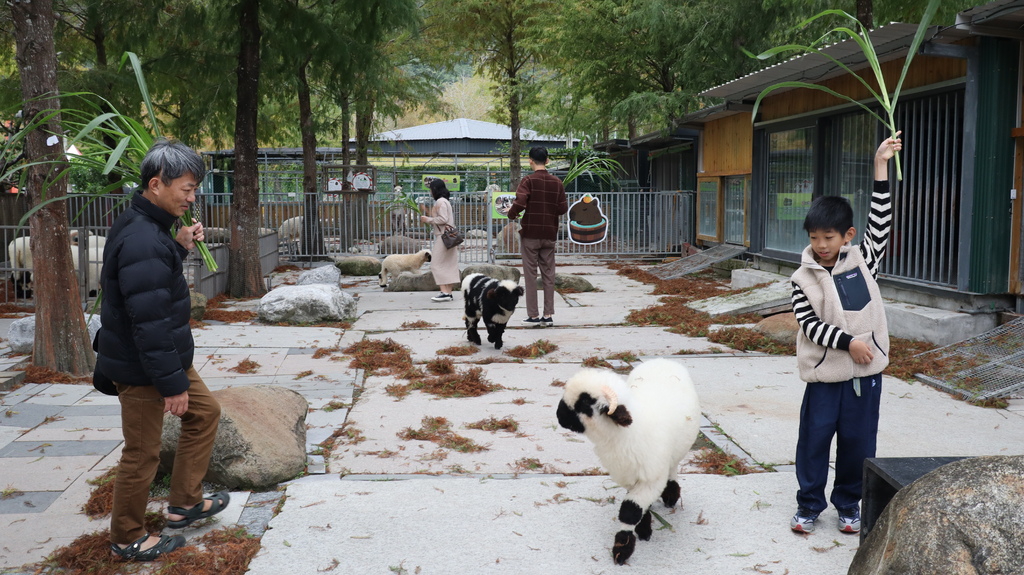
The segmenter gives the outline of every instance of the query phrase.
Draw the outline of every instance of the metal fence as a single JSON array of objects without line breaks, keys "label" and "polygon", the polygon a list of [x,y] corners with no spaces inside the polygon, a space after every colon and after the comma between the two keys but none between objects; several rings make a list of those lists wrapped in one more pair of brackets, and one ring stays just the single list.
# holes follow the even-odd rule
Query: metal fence
[{"label": "metal fence", "polygon": [[[393,185],[403,185],[427,210],[434,202],[422,188],[422,173],[379,172],[374,191],[360,192],[319,193],[313,202],[302,193],[302,172],[291,170],[262,171],[260,177],[260,255],[264,274],[275,268],[278,257],[298,261],[359,254],[381,257],[391,253],[408,253],[430,247],[433,239],[429,228],[410,210],[396,207]],[[586,246],[571,240],[573,229],[567,220],[560,225],[557,246],[558,257],[655,258],[680,254],[683,244],[694,242],[694,191],[650,191],[633,186],[609,186],[582,178],[573,182],[567,191],[570,206],[588,194],[597,199],[604,217],[604,240]],[[519,259],[518,225],[493,214],[490,191],[452,191],[451,198],[458,226],[465,231],[466,240],[458,249],[462,265]],[[98,283],[103,239],[114,220],[126,207],[126,194],[98,197],[72,197],[68,199],[69,216],[76,243],[72,245],[77,269],[80,296],[84,302],[95,293]],[[222,270],[227,269],[227,248],[216,248],[230,241],[231,193],[214,191],[231,188],[216,178],[231,178],[231,173],[210,173],[196,202],[208,241]],[[0,201],[0,239],[10,249],[0,272],[8,284],[2,302],[28,298],[26,275],[32,266],[16,256],[15,239],[28,236],[28,227],[16,225],[26,208],[23,198],[13,196]],[[186,264],[189,281],[199,292],[210,295],[222,292],[227,278],[223,271],[212,275],[202,267],[194,254]],[[459,188],[470,189],[495,185],[499,191],[508,189],[507,176],[488,172],[459,172]],[[307,227],[304,220],[310,209],[318,212],[315,221]],[[333,174],[325,168],[320,175],[324,181]],[[302,239],[312,226],[315,236]]]}]

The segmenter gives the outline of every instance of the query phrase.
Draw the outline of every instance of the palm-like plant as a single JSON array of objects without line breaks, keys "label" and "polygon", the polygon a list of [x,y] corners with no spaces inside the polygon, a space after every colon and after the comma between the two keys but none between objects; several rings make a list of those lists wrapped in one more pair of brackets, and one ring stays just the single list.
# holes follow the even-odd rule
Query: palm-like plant
[{"label": "palm-like plant", "polygon": [[[818,54],[830,60],[857,79],[877,102],[884,114],[885,119],[870,106],[822,85],[799,81],[789,81],[777,83],[762,90],[755,102],[751,118],[755,118],[761,102],[771,91],[784,88],[804,88],[818,90],[860,106],[888,128],[893,138],[897,137],[897,128],[895,124],[895,112],[901,90],[913,58],[924,39],[926,32],[940,5],[940,0],[930,0],[908,51],[900,77],[893,91],[889,93],[877,54],[871,40],[868,29],[853,16],[841,10],[826,10],[803,21],[798,27],[804,27],[822,18],[833,16],[852,22],[854,27],[840,25],[808,46],[796,44],[789,44],[772,48],[757,55],[747,52],[749,56],[763,60],[782,53],[797,52]],[[877,89],[868,81],[854,72],[845,64],[818,48],[836,33],[845,35],[858,44],[873,73]],[[897,178],[902,181],[902,170],[898,153],[895,157]]]},{"label": "palm-like plant", "polygon": [[[60,114],[62,124],[68,136],[67,147],[75,146],[82,153],[71,158],[69,164],[63,164],[65,172],[84,166],[100,170],[103,175],[114,174],[118,178],[95,193],[99,196],[141,182],[141,162],[147,152],[162,135],[153,108],[139,59],[135,53],[127,52],[122,57],[121,66],[131,63],[152,126],[148,129],[142,122],[130,116],[118,112],[110,102],[96,94],[84,92],[62,94],[62,100],[78,102],[78,108],[71,107],[49,112],[32,119],[4,145],[8,148],[14,148],[33,130],[41,128],[53,116]],[[196,246],[208,270],[217,271],[217,265],[204,242],[196,241]],[[50,202],[63,200],[67,197],[52,197],[34,206],[22,218],[22,224],[36,211]],[[22,164],[14,167],[0,177],[4,179],[22,173],[32,164]],[[180,217],[181,225],[192,226],[193,213],[186,213]],[[46,189],[42,195],[46,197]]]}]

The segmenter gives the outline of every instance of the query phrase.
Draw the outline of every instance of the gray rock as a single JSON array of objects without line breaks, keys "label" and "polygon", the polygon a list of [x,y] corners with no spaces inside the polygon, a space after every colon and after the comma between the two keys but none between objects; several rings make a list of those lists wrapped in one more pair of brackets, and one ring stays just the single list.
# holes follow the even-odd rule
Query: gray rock
[{"label": "gray rock", "polygon": [[424,245],[424,241],[404,236],[389,236],[382,239],[380,243],[380,253],[385,254],[397,254],[414,253],[425,247],[429,247]]},{"label": "gray rock", "polygon": [[396,277],[391,277],[384,291],[393,292],[438,291],[439,287],[435,281],[431,271],[420,274],[408,272],[403,272]]},{"label": "gray rock", "polygon": [[[15,320],[10,324],[7,337],[9,345],[14,353],[32,353],[34,347],[35,325],[35,315],[33,315]],[[89,336],[89,341],[92,342],[101,325],[100,317],[98,313],[91,316],[85,315]]]},{"label": "gray rock", "polygon": [[795,345],[799,326],[792,312],[787,312],[770,316],[759,322],[753,329],[780,343],[786,344]]},{"label": "gray rock", "polygon": [[[292,479],[304,470],[306,461],[305,444],[305,420],[309,404],[299,393],[286,388],[267,385],[247,385],[212,391],[222,410],[209,468],[204,479],[234,489],[252,489],[272,487],[281,482]],[[171,472],[181,428],[180,418],[165,413],[159,466],[166,474]]]},{"label": "gray rock", "polygon": [[982,457],[963,460],[940,467],[897,493],[888,505],[855,556],[847,575],[878,575],[917,574],[972,575],[1020,573],[1024,560],[1024,472],[1024,455]]},{"label": "gray rock", "polygon": [[[555,273],[555,286],[556,290],[564,290],[570,292],[587,292],[594,291],[595,287],[587,280],[584,277],[568,274]],[[542,278],[538,276],[536,284],[539,289],[543,288]]]},{"label": "gray rock", "polygon": [[337,267],[333,265],[324,265],[306,271],[300,274],[297,280],[297,285],[323,284],[332,285],[339,285],[341,278],[341,273]]},{"label": "gray rock", "polygon": [[351,295],[341,290],[337,285],[317,284],[280,286],[267,293],[260,301],[257,307],[257,313],[261,320],[273,323],[286,322],[294,324],[312,323],[323,321],[332,321],[356,317],[357,313],[356,301]]},{"label": "gray rock", "polygon": [[335,265],[342,275],[353,276],[375,276],[379,274],[381,269],[381,263],[379,259],[369,256],[342,257]]},{"label": "gray rock", "polygon": [[201,321],[204,317],[207,305],[207,297],[200,293],[193,291],[190,292],[191,306],[190,317],[197,321]]},{"label": "gray rock", "polygon": [[461,273],[462,280],[467,276],[473,273],[481,273],[489,277],[502,280],[510,280],[518,283],[520,279],[521,275],[519,268],[510,266],[504,266],[488,264],[474,264],[466,267]]},{"label": "gray rock", "polygon": [[477,229],[471,229],[465,232],[465,237],[468,239],[485,239],[489,236],[485,230]]}]

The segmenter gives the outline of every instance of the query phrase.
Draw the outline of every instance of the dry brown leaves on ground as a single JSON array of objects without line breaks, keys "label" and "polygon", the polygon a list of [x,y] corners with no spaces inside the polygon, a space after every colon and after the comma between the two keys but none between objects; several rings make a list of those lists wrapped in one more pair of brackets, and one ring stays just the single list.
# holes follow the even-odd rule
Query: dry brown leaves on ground
[{"label": "dry brown leaves on ground", "polygon": [[31,365],[25,369],[25,378],[23,383],[56,383],[73,384],[92,383],[92,375],[82,376],[75,376],[64,372],[60,372],[49,368]]},{"label": "dry brown leaves on ground", "polygon": [[518,423],[510,417],[506,417],[501,419],[497,419],[491,415],[491,417],[472,423],[466,424],[466,428],[488,431],[492,433],[499,431],[506,431],[512,433],[516,433],[519,427]]},{"label": "dry brown leaves on ground", "polygon": [[[152,564],[160,575],[241,575],[245,573],[251,560],[260,549],[259,539],[252,537],[242,526],[211,531],[199,538],[192,544],[165,555]],[[125,562],[112,556],[109,546],[109,531],[102,531],[82,536],[67,546],[57,549],[37,572],[47,569],[60,569],[70,573],[87,573],[95,575],[112,575],[129,573],[154,572],[152,568],[140,563]]]},{"label": "dry brown leaves on ground", "polygon": [[252,374],[258,371],[261,366],[260,364],[247,358],[247,359],[242,360],[234,367],[227,369],[230,371],[242,374]]},{"label": "dry brown leaves on ground", "polygon": [[295,265],[289,264],[283,264],[285,265],[280,265],[275,268],[271,273],[281,273],[295,271],[302,271],[302,268]]},{"label": "dry brown leaves on ground", "polygon": [[475,354],[480,349],[476,346],[471,344],[463,344],[458,346],[452,346],[437,350],[436,354],[439,355],[462,356],[466,356]]},{"label": "dry brown leaves on ground", "polygon": [[334,353],[339,351],[341,349],[336,346],[329,348],[316,348],[312,356],[313,359],[320,359],[329,356]]},{"label": "dry brown leaves on ground", "polygon": [[406,440],[430,441],[444,448],[465,453],[484,451],[488,449],[465,437],[459,435],[451,431],[451,425],[446,418],[425,416],[421,421],[421,428],[417,430],[408,427],[398,433],[399,439]]},{"label": "dry brown leaves on ground", "polygon": [[738,475],[742,475],[761,472],[762,470],[751,466],[731,455],[720,450],[711,448],[703,448],[692,459],[693,463],[702,469],[704,473],[731,476]]},{"label": "dry brown leaves on ground", "polygon": [[91,491],[89,499],[83,506],[83,512],[92,519],[97,519],[110,514],[112,508],[114,481],[117,471],[117,466],[114,466],[102,475],[86,482],[96,487]]},{"label": "dry brown leaves on ground", "polygon": [[421,373],[408,372],[404,375],[411,380],[409,384],[394,384],[386,387],[386,393],[401,400],[414,390],[418,390],[442,397],[451,398],[476,397],[506,388],[500,385],[492,383],[484,377],[482,367],[472,367],[465,371],[458,371],[432,376],[427,376]]},{"label": "dry brown leaves on ground", "polygon": [[212,309],[207,309],[203,317],[204,320],[224,322],[225,323],[250,322],[257,318],[257,313],[252,311],[238,310]]},{"label": "dry brown leaves on ground", "polygon": [[35,307],[33,306],[8,303],[0,303],[0,317],[8,318],[15,317],[20,317],[26,314],[31,314],[35,313]]},{"label": "dry brown leaves on ground", "polygon": [[437,324],[424,321],[425,320],[416,320],[418,321],[406,322],[402,323],[400,328],[407,329],[418,329],[436,327]]},{"label": "dry brown leaves on ground", "polygon": [[385,340],[377,340],[367,339],[356,343],[344,349],[342,352],[352,357],[349,367],[365,370],[369,376],[380,373],[387,374],[403,374],[412,368],[412,360],[408,349],[389,338]]},{"label": "dry brown leaves on ground", "polygon": [[535,359],[553,352],[558,349],[558,345],[543,339],[535,341],[531,344],[522,346],[517,346],[507,349],[504,353],[510,356],[518,358]]}]

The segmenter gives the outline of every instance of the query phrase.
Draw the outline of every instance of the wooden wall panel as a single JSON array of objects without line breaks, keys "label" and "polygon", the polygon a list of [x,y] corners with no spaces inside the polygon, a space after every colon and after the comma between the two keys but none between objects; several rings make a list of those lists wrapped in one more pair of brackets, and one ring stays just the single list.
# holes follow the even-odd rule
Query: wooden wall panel
[{"label": "wooden wall panel", "polygon": [[752,170],[752,152],[753,130],[750,113],[744,112],[709,122],[704,127],[703,154],[704,170],[701,175],[713,176],[749,174]]},{"label": "wooden wall panel", "polygon": [[[848,103],[843,100],[821,91],[800,88],[783,92],[777,92],[763,100],[759,109],[760,120],[765,121],[783,118]],[[903,91],[959,78],[966,76],[966,63],[963,59],[921,56],[917,56],[912,63],[903,87]],[[866,88],[857,79],[847,74],[821,83],[825,87],[858,100],[871,97]],[[882,64],[882,68],[886,83],[890,91],[894,89],[901,73],[904,61],[899,59]],[[868,68],[857,74],[869,81],[873,88],[877,89],[873,72]]]}]

